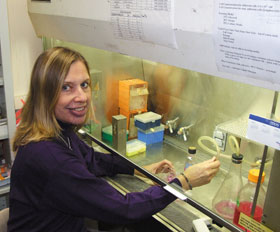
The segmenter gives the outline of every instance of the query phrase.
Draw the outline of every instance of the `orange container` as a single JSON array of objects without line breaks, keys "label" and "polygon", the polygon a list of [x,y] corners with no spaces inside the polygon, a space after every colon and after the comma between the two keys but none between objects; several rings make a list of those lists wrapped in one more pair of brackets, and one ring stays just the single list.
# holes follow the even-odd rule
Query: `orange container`
[{"label": "orange container", "polygon": [[132,113],[145,112],[147,111],[148,89],[148,83],[145,81],[138,79],[130,79],[128,80],[120,80],[119,83],[119,98],[118,98],[120,110],[125,111],[128,113]]}]

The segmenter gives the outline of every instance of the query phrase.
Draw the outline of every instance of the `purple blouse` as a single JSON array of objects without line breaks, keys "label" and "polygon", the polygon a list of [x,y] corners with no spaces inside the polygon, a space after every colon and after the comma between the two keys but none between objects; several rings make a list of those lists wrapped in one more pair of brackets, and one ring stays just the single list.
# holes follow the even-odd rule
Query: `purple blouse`
[{"label": "purple blouse", "polygon": [[[23,231],[27,232],[82,232],[86,231],[84,220],[85,217],[110,223],[117,224],[119,223],[124,224],[131,223],[149,217],[163,209],[176,198],[159,186],[153,186],[142,192],[129,193],[124,196],[115,189],[100,177],[105,176],[112,176],[119,173],[133,175],[134,169],[125,161],[120,157],[95,151],[81,140],[78,137],[72,130],[67,130],[62,133],[70,138],[72,149],[71,151],[62,141],[48,141],[32,142],[19,148],[12,168],[11,177],[10,200],[10,212],[8,224],[8,232],[19,232]],[[178,184],[178,179],[172,180]]]}]

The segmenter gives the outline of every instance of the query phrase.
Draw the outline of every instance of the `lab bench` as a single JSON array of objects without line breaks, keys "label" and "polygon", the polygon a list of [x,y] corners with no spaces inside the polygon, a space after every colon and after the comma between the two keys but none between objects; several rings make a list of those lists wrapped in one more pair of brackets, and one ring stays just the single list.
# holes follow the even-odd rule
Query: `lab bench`
[{"label": "lab bench", "polygon": [[[199,218],[199,214],[203,215],[197,210],[191,206],[182,201],[178,199],[172,203],[158,213],[153,215],[154,219],[158,221],[164,225],[169,231],[177,231],[181,232],[185,231],[188,232],[192,231],[192,221]],[[131,192],[138,192],[147,189],[150,185],[146,183],[142,180],[134,176],[124,175],[118,175],[114,177],[106,178],[106,179],[111,185],[123,194]],[[214,227],[210,231],[221,231]]]}]

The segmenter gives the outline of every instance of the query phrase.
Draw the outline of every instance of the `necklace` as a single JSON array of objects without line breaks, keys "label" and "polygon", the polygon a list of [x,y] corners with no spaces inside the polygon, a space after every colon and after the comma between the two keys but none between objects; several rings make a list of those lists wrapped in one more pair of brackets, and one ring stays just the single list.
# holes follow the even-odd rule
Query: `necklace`
[{"label": "necklace", "polygon": [[69,137],[67,137],[67,141],[60,135],[58,135],[59,137],[70,150],[72,150],[71,143]]}]

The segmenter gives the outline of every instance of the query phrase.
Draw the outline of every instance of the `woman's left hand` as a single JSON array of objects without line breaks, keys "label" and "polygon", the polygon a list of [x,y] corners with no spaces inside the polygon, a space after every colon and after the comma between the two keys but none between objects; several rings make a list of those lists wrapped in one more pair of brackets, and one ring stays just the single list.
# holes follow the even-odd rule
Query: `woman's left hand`
[{"label": "woman's left hand", "polygon": [[[153,174],[166,173],[175,173],[175,170],[173,165],[170,161],[165,159],[159,162],[150,164],[142,167],[148,171]],[[135,175],[146,178],[146,176],[140,172],[135,169],[134,175]],[[152,182],[151,186],[152,185],[156,185],[157,184]]]},{"label": "woman's left hand", "polygon": [[170,161],[165,159],[165,160],[145,166],[142,167],[144,168],[148,171],[154,174],[163,173],[167,173],[173,170],[174,170],[174,166],[173,165]]}]

